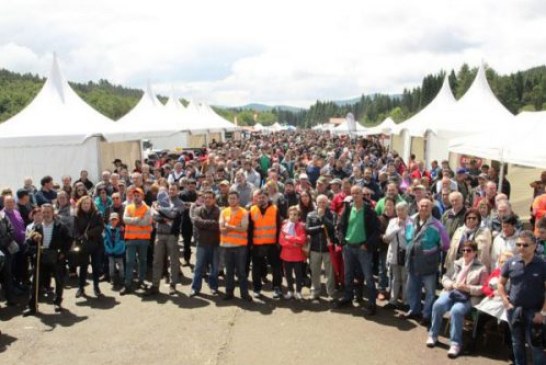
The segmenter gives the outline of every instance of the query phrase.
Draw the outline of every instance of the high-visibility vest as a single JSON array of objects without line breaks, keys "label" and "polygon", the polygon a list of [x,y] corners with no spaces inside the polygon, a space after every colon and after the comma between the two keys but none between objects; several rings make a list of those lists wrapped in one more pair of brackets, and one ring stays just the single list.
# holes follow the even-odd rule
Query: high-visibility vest
[{"label": "high-visibility vest", "polygon": [[[152,226],[151,224],[146,226],[140,226],[128,224],[126,222],[125,229],[125,239],[128,240],[138,240],[136,239],[148,240],[151,238]],[[138,209],[134,204],[129,204],[126,208],[126,214],[132,217],[137,217],[142,218],[146,215],[149,208],[146,204],[142,204]]]},{"label": "high-visibility vest", "polygon": [[[220,239],[221,241],[220,246],[246,246],[248,243],[248,231],[240,232],[231,230],[225,233],[221,233]],[[238,207],[237,211],[234,214],[231,207],[227,207],[222,210],[221,215],[223,221],[232,226],[240,226],[243,219],[248,213],[244,208]]]},{"label": "high-visibility vest", "polygon": [[273,244],[277,243],[277,239],[276,235],[277,231],[277,207],[274,205],[269,205],[263,216],[258,205],[253,205],[250,210],[250,214],[253,224],[253,230],[252,234],[253,240],[253,244],[256,245]]}]

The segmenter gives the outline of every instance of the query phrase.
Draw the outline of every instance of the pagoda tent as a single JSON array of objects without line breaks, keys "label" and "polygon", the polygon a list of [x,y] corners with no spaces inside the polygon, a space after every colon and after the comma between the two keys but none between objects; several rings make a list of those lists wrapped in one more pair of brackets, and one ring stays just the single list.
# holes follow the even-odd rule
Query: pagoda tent
[{"label": "pagoda tent", "polygon": [[381,135],[379,134],[389,135],[393,133],[393,132],[397,127],[396,123],[389,117],[388,116],[385,120],[378,125],[367,129],[366,134],[367,135]]},{"label": "pagoda tent", "polygon": [[120,137],[111,139],[116,130],[114,122],[94,109],[80,98],[70,86],[62,74],[56,56],[54,56],[51,69],[45,84],[33,100],[19,113],[0,125],[0,156],[4,173],[0,179],[0,186],[8,186],[15,190],[22,186],[25,177],[32,177],[36,184],[43,176],[50,175],[58,182],[64,174],[74,178],[78,178],[81,170],[87,170],[92,181],[98,181],[101,170],[112,167],[113,158],[119,158],[128,163],[141,158],[140,141]]},{"label": "pagoda tent", "polygon": [[206,103],[202,102],[199,106],[201,112],[207,120],[210,120],[210,123],[219,127],[222,131],[210,134],[210,140],[225,141],[225,132],[234,132],[237,128],[234,124],[225,119],[219,115]]},{"label": "pagoda tent", "polygon": [[398,136],[393,136],[392,148],[400,153],[404,161],[408,161],[411,153],[415,154],[418,160],[426,160],[427,166],[429,166],[432,159],[444,159],[447,152],[442,151],[443,144],[432,138],[425,139],[438,125],[447,120],[449,114],[456,104],[456,100],[450,88],[448,75],[446,75],[441,88],[433,100],[424,108],[416,114],[405,121],[399,124],[394,128],[393,133]]},{"label": "pagoda tent", "polygon": [[211,140],[211,134],[213,134],[215,139],[224,129],[215,122],[209,117],[205,115],[205,114],[199,105],[195,100],[190,100],[184,112],[184,126],[188,128],[190,135],[188,139],[188,147],[199,148],[208,144]]},{"label": "pagoda tent", "polygon": [[514,164],[531,167],[546,168],[546,152],[539,147],[544,143],[544,137],[546,134],[546,112],[522,112],[515,117],[513,122],[496,127],[493,132],[489,131],[483,132],[468,136],[451,139],[449,145],[449,150],[454,153],[463,154]]},{"label": "pagoda tent", "polygon": [[355,129],[351,131],[349,125],[348,121],[346,120],[337,126],[331,129],[332,132],[339,135],[345,134],[346,135],[352,134],[353,135],[362,135],[366,134],[367,128],[363,127],[359,122],[355,122]]},{"label": "pagoda tent", "polygon": [[187,131],[182,124],[181,112],[179,117],[171,109],[164,106],[154,94],[149,83],[144,93],[137,105],[116,122],[117,132],[117,136],[128,137],[141,140],[149,140],[155,149],[174,149],[178,147],[183,147],[187,142]]}]

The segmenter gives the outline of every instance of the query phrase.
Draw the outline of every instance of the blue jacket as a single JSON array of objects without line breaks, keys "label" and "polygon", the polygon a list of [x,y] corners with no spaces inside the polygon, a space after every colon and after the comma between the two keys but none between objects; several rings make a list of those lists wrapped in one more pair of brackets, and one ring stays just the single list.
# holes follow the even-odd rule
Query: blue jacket
[{"label": "blue jacket", "polygon": [[419,231],[418,226],[420,216],[414,215],[412,224],[406,226],[406,231],[407,251],[410,255],[406,255],[406,265],[410,273],[417,275],[428,275],[435,274],[438,270],[441,258],[441,252],[448,250],[450,243],[449,237],[445,228],[440,221],[430,216]]},{"label": "blue jacket", "polygon": [[103,239],[105,250],[105,252],[108,256],[121,257],[125,254],[125,242],[122,236],[120,227],[113,228],[111,225],[107,225],[104,230],[103,235]]}]

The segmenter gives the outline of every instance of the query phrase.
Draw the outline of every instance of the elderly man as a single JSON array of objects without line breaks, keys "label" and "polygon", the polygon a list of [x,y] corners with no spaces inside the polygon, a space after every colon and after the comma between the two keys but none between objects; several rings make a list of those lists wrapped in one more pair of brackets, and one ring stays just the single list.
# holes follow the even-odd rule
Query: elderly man
[{"label": "elderly man", "polygon": [[489,205],[492,210],[495,206],[495,198],[497,194],[497,187],[496,183],[492,181],[488,181],[485,185],[485,195],[481,197],[474,200],[474,204],[473,207],[478,207],[479,203],[483,200],[485,200]]},{"label": "elderly man", "polygon": [[185,177],[184,164],[181,162],[176,162],[174,165],[174,170],[170,172],[166,181],[170,184],[178,184],[181,178]]},{"label": "elderly man", "polygon": [[[537,244],[532,231],[522,231],[516,241],[516,245],[518,254],[506,262],[501,269],[501,278],[498,287],[499,294],[507,311],[511,333],[515,364],[527,364],[525,346],[526,341],[532,353],[533,364],[546,364],[546,358],[543,349],[544,323],[546,319],[546,299],[545,295],[546,279],[546,263],[536,255]],[[505,286],[510,279],[510,292],[508,293]],[[533,336],[533,332],[539,332],[539,336]],[[538,341],[533,340],[538,337]]]},{"label": "elderly man", "polygon": [[246,206],[250,204],[252,200],[252,192],[256,189],[254,185],[248,182],[246,179],[245,173],[242,171],[238,171],[235,176],[235,183],[232,185],[230,190],[237,191],[239,195],[239,202],[242,206]]},{"label": "elderly man", "polygon": [[[409,312],[401,316],[401,318],[408,319],[422,319],[423,324],[430,324],[432,312],[432,306],[435,294],[437,273],[440,265],[441,255],[442,251],[447,251],[450,243],[449,237],[443,225],[436,219],[432,215],[433,202],[426,197],[419,202],[419,212],[411,225],[406,228],[406,239],[408,240],[406,251],[406,266],[408,271],[407,290],[408,301],[410,308]],[[425,289],[425,303],[424,308],[422,311],[421,300],[423,285]]]},{"label": "elderly man", "polygon": [[353,284],[356,270],[359,268],[363,274],[366,283],[368,298],[368,305],[364,309],[365,315],[374,315],[376,311],[376,290],[373,275],[373,254],[378,242],[379,228],[379,223],[376,213],[364,202],[362,188],[354,185],[351,189],[352,203],[346,202],[338,227],[343,246],[343,252],[345,284],[344,297],[337,302],[337,307],[344,306],[350,304],[353,297]]},{"label": "elderly man", "polygon": [[464,197],[460,192],[456,191],[450,193],[449,197],[449,201],[451,208],[444,212],[441,220],[447,231],[451,240],[451,238],[456,230],[464,224],[464,217],[466,212],[466,208],[464,205]]}]

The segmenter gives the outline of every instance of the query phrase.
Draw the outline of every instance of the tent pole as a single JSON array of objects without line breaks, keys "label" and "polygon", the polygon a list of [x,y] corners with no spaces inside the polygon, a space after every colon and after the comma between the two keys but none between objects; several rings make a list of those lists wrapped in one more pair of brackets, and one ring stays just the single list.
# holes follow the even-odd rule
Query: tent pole
[{"label": "tent pole", "polygon": [[499,175],[498,190],[498,192],[502,192],[503,183],[504,177],[504,155],[503,153],[504,149],[501,149],[501,158],[500,163],[501,163]]}]

